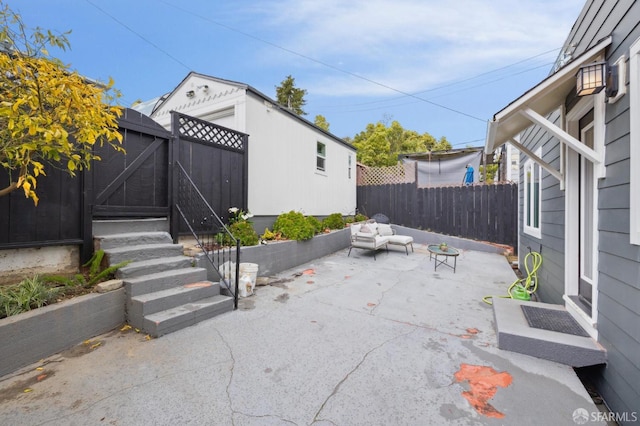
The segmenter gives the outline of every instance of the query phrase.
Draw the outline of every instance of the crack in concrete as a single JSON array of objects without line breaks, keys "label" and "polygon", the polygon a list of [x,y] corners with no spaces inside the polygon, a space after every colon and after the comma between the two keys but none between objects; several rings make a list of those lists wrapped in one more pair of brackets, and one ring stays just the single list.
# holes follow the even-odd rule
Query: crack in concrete
[{"label": "crack in concrete", "polygon": [[384,341],[383,342],[367,351],[361,359],[337,384],[334,388],[330,395],[326,398],[314,416],[311,425],[319,421],[327,421],[333,424],[334,423],[327,419],[319,419],[318,417],[325,407],[329,400],[335,396],[338,392],[343,383],[345,383],[353,373],[354,373],[362,366],[369,356],[375,351],[381,348],[387,344],[397,339],[407,336],[416,330],[412,330],[393,337]]},{"label": "crack in concrete", "polygon": [[[246,417],[258,419],[263,419],[274,418],[279,420],[285,423],[294,425],[298,426],[298,423],[295,422],[276,415],[264,414],[266,415],[255,415],[242,412],[238,411],[235,411],[234,414],[237,414],[242,415]],[[233,417],[232,419],[232,425],[233,423]]]},{"label": "crack in concrete", "polygon": [[231,359],[231,364],[229,380],[225,389],[227,396],[231,413],[231,420],[233,426],[235,424],[233,416],[236,412],[233,407],[233,402],[230,393],[230,388],[232,384],[234,375],[235,365],[236,361],[231,347],[222,334],[217,328],[213,328],[218,335],[220,339],[227,348],[229,352],[229,355]]},{"label": "crack in concrete", "polygon": [[381,305],[386,294],[388,292],[394,289],[394,288],[400,284],[400,279],[397,279],[396,282],[387,289],[382,291],[381,297],[378,299],[378,303],[371,309],[369,313],[370,315],[374,315],[376,310]]}]

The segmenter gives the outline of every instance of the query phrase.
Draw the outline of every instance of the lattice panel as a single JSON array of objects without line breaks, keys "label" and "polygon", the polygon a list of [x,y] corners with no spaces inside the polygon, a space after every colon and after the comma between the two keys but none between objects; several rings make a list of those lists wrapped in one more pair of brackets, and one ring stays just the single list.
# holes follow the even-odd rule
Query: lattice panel
[{"label": "lattice panel", "polygon": [[233,131],[196,118],[181,115],[179,118],[179,131],[181,135],[219,145],[244,151],[244,134]]},{"label": "lattice panel", "polygon": [[359,186],[372,185],[380,185],[406,183],[411,183],[415,182],[416,168],[416,162],[410,163],[399,163],[395,166],[381,167],[363,167],[359,168],[358,179],[357,183]]}]

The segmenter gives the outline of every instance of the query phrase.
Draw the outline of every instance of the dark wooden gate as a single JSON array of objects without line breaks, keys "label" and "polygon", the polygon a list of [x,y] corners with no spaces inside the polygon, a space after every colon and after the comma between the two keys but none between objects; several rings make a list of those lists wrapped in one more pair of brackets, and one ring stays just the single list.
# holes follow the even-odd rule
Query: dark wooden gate
[{"label": "dark wooden gate", "polygon": [[165,217],[169,215],[169,184],[170,180],[169,163],[171,133],[150,118],[131,109],[127,109],[119,121],[120,130],[123,135],[123,146],[126,151],[126,156],[106,146],[97,149],[97,154],[103,159],[94,163],[93,170],[93,217],[97,219],[118,218]]}]

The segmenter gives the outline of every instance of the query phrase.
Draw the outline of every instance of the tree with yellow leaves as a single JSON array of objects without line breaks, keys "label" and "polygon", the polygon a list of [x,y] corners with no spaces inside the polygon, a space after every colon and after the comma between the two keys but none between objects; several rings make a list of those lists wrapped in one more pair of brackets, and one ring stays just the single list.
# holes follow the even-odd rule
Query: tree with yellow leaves
[{"label": "tree with yellow leaves", "polygon": [[67,37],[69,32],[57,35],[39,28],[28,29],[19,15],[11,10],[0,1],[0,165],[8,172],[9,182],[0,182],[0,197],[20,188],[37,206],[38,198],[36,193],[37,179],[45,174],[47,164],[55,164],[74,176],[76,172],[90,167],[92,160],[101,160],[93,151],[94,145],[108,144],[118,151],[124,152],[117,120],[123,110],[114,103],[120,95],[113,87],[113,81],[103,84],[86,79],[49,54],[48,48],[58,48],[64,50],[70,46]]}]

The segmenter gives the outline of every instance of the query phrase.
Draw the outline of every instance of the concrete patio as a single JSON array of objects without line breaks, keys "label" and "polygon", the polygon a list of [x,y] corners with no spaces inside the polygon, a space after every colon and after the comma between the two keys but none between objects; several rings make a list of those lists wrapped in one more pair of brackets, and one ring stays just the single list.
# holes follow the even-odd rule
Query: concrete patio
[{"label": "concrete patio", "polygon": [[240,309],[151,341],[132,330],[117,330],[0,379],[0,417],[6,425],[183,425],[444,425],[552,425],[590,424],[598,410],[571,367],[498,349],[492,308],[481,301],[484,295],[503,294],[516,276],[503,255],[463,249],[455,272],[441,265],[436,272],[425,245],[416,244],[414,254],[392,249],[374,257],[368,251],[353,251],[348,258],[346,249],[279,274],[271,285],[256,288],[255,294],[240,301]]}]

